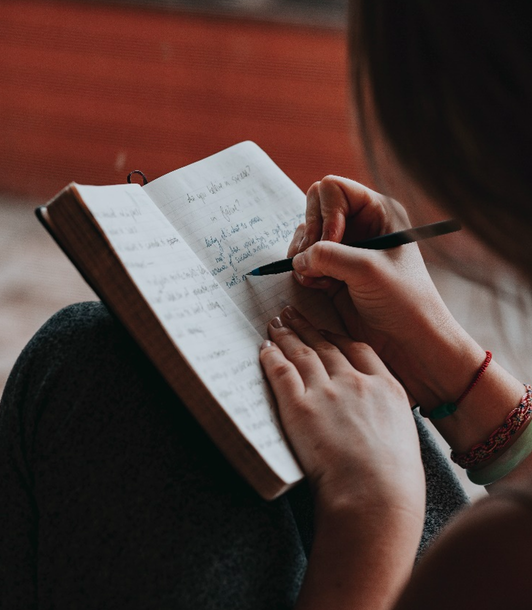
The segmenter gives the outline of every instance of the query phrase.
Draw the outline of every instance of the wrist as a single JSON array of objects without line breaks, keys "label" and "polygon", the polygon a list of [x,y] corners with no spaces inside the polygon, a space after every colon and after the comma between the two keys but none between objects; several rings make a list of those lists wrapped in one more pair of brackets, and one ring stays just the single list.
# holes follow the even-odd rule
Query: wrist
[{"label": "wrist", "polygon": [[405,523],[409,523],[409,527],[417,524],[422,532],[425,513],[425,481],[421,464],[419,472],[410,472],[411,477],[401,479],[403,483],[391,482],[381,483],[375,477],[367,484],[360,480],[353,484],[351,490],[337,491],[321,488],[314,491],[315,517],[316,526],[318,527],[333,523],[358,524],[365,522],[371,522],[380,523],[381,527],[384,520],[391,526],[400,526]]},{"label": "wrist", "polygon": [[[439,326],[432,323],[420,323],[419,349],[415,350],[415,344],[407,345],[399,368],[396,372],[415,401],[427,412],[446,402],[455,402],[474,379],[486,357],[486,352],[451,317]],[[524,392],[523,384],[500,366],[494,357],[476,385],[463,399],[455,412],[443,419],[432,422],[454,451],[459,453],[466,452],[473,446],[486,440],[493,431],[500,426],[510,411],[517,406]]]},{"label": "wrist", "polygon": [[318,506],[315,515],[315,538],[325,539],[329,545],[337,550],[343,547],[350,553],[359,553],[361,549],[368,547],[380,549],[379,560],[387,564],[390,570],[390,563],[384,560],[385,549],[393,553],[393,548],[400,548],[401,561],[406,570],[405,575],[410,573],[409,558],[413,564],[423,531],[425,514],[423,501],[423,507],[413,506],[409,503],[389,503],[374,502],[363,505],[335,507],[332,511],[329,505],[325,510]]},{"label": "wrist", "polygon": [[[487,354],[460,326],[450,314],[441,316],[439,321],[429,320],[417,320],[418,336],[397,345],[393,359],[398,365],[392,367],[415,401],[427,412],[446,402],[454,402],[473,381]],[[496,355],[472,391],[465,396],[455,412],[442,420],[434,420],[433,423],[455,452],[466,452],[473,446],[486,440],[489,436],[504,420],[510,411],[518,405],[524,391],[523,384],[500,366],[496,361]]]},{"label": "wrist", "polygon": [[358,504],[354,510],[349,510],[345,504],[341,510],[330,510],[330,506],[316,512],[314,540],[306,576],[297,604],[297,609],[348,608],[356,607],[380,609],[391,608],[410,577],[422,532],[423,519],[401,511],[379,509],[366,505],[363,510]]},{"label": "wrist", "polygon": [[362,507],[358,506],[349,510],[345,506],[340,510],[317,510],[315,514],[315,531],[328,538],[341,538],[344,542],[348,539],[356,539],[360,542],[364,540],[369,540],[374,543],[378,539],[382,538],[389,542],[393,539],[401,539],[410,546],[414,557],[423,531],[424,519],[424,510],[419,511],[409,506],[401,505],[390,505],[374,504]]},{"label": "wrist", "polygon": [[412,322],[413,328],[405,338],[401,338],[390,345],[388,350],[390,355],[386,360],[400,379],[413,399],[428,412],[443,403],[456,399],[469,384],[485,357],[485,352],[465,331],[454,319],[449,311],[440,311],[440,316],[432,316],[428,319],[420,316]]}]

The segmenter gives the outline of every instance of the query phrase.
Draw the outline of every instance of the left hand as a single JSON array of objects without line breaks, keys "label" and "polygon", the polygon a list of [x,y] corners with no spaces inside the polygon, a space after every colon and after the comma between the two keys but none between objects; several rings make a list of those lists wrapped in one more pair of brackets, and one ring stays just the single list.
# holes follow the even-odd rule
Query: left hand
[{"label": "left hand", "polygon": [[265,342],[261,350],[260,359],[277,400],[282,424],[314,491],[318,506],[326,508],[340,504],[366,509],[389,507],[395,510],[405,510],[422,518],[425,498],[425,482],[416,427],[405,391],[370,346],[336,334],[319,332],[293,308],[289,307],[269,325],[269,334],[273,342]]}]

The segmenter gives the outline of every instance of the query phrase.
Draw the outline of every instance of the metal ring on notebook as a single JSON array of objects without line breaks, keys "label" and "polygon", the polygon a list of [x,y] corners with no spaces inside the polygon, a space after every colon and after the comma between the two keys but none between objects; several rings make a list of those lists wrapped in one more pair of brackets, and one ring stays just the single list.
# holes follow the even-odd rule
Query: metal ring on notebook
[{"label": "metal ring on notebook", "polygon": [[148,182],[148,180],[145,175],[141,170],[133,170],[128,174],[127,179],[127,183],[131,185],[131,178],[133,174],[137,174],[141,176],[143,180],[143,185],[141,186],[145,186]]}]

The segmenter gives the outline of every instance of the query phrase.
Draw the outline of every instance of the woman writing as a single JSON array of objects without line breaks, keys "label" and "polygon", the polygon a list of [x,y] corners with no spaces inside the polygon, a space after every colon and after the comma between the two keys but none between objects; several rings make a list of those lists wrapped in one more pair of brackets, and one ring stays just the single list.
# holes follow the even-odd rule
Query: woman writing
[{"label": "woman writing", "polygon": [[[395,201],[429,201],[465,223],[529,281],[532,267],[527,239],[532,222],[532,175],[527,166],[532,135],[527,117],[532,95],[529,75],[532,63],[528,10],[519,2],[353,0],[350,15],[350,56],[356,122],[383,195],[343,178],[327,177],[309,189],[306,222],[297,231],[290,249],[298,282],[329,292],[352,338],[320,333],[290,307],[272,322],[259,356],[278,402],[281,420],[309,480],[314,510],[313,541],[308,566],[302,549],[309,531],[305,487],[273,503],[262,502],[230,470],[153,369],[100,304],[84,304],[64,310],[43,327],[21,355],[6,388],[0,413],[0,481],[3,510],[0,522],[0,606],[8,608],[262,608],[407,609],[527,607],[528,552],[532,539],[532,458],[530,388],[507,372],[457,324],[438,295],[415,244],[380,252],[347,248],[341,239],[362,239],[404,228],[409,223],[406,211]],[[410,396],[434,422],[471,478],[489,486],[492,496],[467,509],[443,531],[414,568],[415,556],[435,514],[437,531],[466,500],[410,406]],[[448,508],[438,514],[438,501]]]},{"label": "woman writing", "polygon": [[[312,483],[316,504],[316,530],[313,550],[298,608],[529,608],[526,586],[529,549],[532,542],[532,439],[527,431],[532,413],[532,390],[507,372],[453,320],[431,283],[416,247],[404,247],[386,252],[363,251],[338,245],[348,229],[362,237],[398,230],[404,220],[404,211],[382,196],[355,183],[331,176],[309,189],[306,224],[298,229],[291,247],[296,275],[302,284],[329,290],[356,343],[343,337],[320,333],[290,309],[270,325],[271,340],[263,345],[261,359],[278,400],[283,423]],[[532,275],[527,235],[532,225],[532,174],[527,166],[531,129],[523,105],[530,101],[531,43],[526,34],[530,13],[518,3],[480,2],[402,2],[357,0],[351,4],[351,56],[357,118],[379,180],[391,197],[431,201],[462,220],[521,273],[524,290],[529,288]],[[451,445],[453,459],[467,469],[471,480],[489,485],[492,496],[467,510],[442,535],[412,573],[416,547],[423,525],[424,481],[406,389]]]}]

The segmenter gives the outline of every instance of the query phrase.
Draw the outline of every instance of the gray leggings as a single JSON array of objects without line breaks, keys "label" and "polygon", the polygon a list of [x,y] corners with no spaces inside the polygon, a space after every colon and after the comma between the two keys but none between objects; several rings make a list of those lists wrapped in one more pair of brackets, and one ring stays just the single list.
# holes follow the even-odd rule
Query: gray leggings
[{"label": "gray leggings", "polygon": [[[0,607],[8,609],[172,609],[292,609],[305,571],[312,538],[312,501],[305,483],[274,502],[263,501],[234,472],[116,320],[101,303],[83,303],[63,309],[41,328],[20,356],[9,379],[0,408]],[[428,485],[426,525],[420,553],[455,511],[467,503],[467,498],[422,422],[418,422]]]}]

